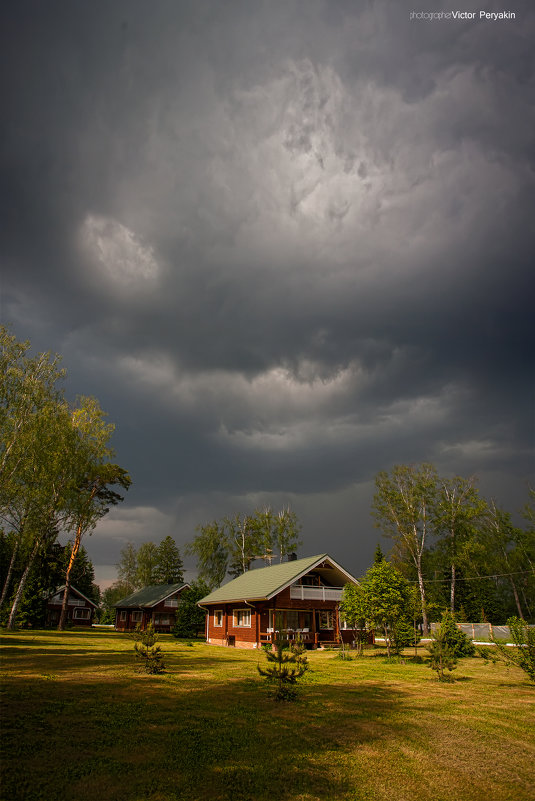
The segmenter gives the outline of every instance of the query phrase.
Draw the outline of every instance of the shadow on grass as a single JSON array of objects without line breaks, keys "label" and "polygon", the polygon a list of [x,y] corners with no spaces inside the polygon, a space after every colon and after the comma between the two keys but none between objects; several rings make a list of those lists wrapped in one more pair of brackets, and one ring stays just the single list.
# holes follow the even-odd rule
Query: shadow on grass
[{"label": "shadow on grass", "polygon": [[[173,672],[162,676],[115,676],[111,680],[87,682],[70,674],[67,681],[53,674],[37,679],[12,674],[4,683],[2,728],[4,779],[0,798],[12,801],[60,800],[93,801],[95,795],[117,801],[171,801],[240,800],[271,801],[274,797],[286,801],[302,797],[343,798],[352,792],[336,762],[345,751],[389,737],[389,722],[404,697],[402,693],[389,687],[375,686],[337,689],[324,685],[303,688],[300,703],[280,705],[270,700],[251,660],[240,663],[242,678],[230,682],[222,656],[188,660],[198,668],[209,661],[219,669],[214,679],[203,678],[194,688]],[[55,671],[56,665],[34,651],[33,670]],[[114,657],[102,651],[101,665]],[[88,654],[83,652],[76,661],[87,664]]]}]

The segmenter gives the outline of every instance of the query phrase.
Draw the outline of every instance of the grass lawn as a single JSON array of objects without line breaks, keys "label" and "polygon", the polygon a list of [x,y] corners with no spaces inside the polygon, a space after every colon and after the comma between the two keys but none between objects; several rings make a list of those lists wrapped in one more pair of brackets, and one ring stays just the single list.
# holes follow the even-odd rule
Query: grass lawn
[{"label": "grass lawn", "polygon": [[0,636],[2,680],[2,772],[0,799],[32,801],[237,801],[313,801],[431,801],[529,801],[535,798],[535,689],[518,669],[484,663],[481,658],[461,660],[453,684],[440,684],[426,664],[386,662],[382,651],[370,651],[360,659],[342,661],[331,651],[309,652],[310,671],[301,683],[300,701],[288,704],[272,702],[255,667],[263,653],[213,647],[197,641],[192,647],[167,635],[160,637],[168,671],[162,676],[138,675],[133,670],[133,641],[127,636],[106,630],[72,631],[62,633],[43,631],[4,633]]}]

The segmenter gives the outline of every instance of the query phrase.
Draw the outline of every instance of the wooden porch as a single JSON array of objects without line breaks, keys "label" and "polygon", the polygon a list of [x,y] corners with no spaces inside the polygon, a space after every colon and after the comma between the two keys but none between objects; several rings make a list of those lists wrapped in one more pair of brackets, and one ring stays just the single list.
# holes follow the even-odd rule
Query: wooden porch
[{"label": "wooden porch", "polygon": [[[335,630],[328,630],[312,631],[305,629],[301,630],[289,630],[281,632],[282,638],[290,645],[300,638],[305,646],[311,648],[317,648],[326,645],[334,645],[339,644],[340,639]],[[264,632],[260,632],[259,639],[260,645],[273,645],[279,635],[279,631],[269,630]]]}]

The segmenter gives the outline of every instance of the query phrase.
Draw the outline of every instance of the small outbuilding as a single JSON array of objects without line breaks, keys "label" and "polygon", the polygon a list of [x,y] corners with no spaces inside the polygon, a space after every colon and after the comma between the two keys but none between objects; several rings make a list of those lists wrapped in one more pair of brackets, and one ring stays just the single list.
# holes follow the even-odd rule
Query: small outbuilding
[{"label": "small outbuilding", "polygon": [[[67,613],[67,623],[72,625],[91,626],[93,622],[94,614],[98,605],[90,599],[75,587],[71,586],[69,591]],[[46,626],[54,626],[58,624],[60,618],[64,595],[65,584],[51,593],[46,600]]]},{"label": "small outbuilding", "polygon": [[175,625],[177,609],[180,603],[180,597],[183,591],[190,588],[190,584],[166,584],[164,585],[150,585],[137,591],[114,604],[116,611],[115,628],[119,631],[133,631],[139,626],[143,631],[151,622],[157,632],[170,632]]},{"label": "small outbuilding", "polygon": [[339,608],[344,585],[348,582],[358,584],[358,580],[326,553],[248,571],[214,591],[197,603],[208,612],[206,620],[206,641],[211,644],[247,648],[256,648],[273,642],[277,631],[282,631],[290,641],[299,635],[307,647],[315,647],[338,644],[344,639],[340,623]]}]

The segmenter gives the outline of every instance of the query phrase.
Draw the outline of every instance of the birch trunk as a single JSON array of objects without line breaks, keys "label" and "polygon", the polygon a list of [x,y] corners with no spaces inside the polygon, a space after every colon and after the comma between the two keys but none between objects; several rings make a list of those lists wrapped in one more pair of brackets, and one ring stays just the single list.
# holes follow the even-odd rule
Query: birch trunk
[{"label": "birch trunk", "polygon": [[16,617],[19,605],[22,598],[25,586],[29,573],[39,549],[41,542],[39,538],[35,543],[31,553],[26,567],[20,581],[12,606],[7,626],[7,630],[14,630]]}]

